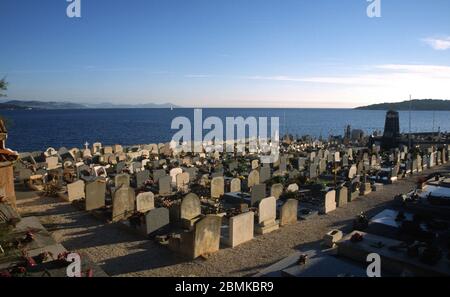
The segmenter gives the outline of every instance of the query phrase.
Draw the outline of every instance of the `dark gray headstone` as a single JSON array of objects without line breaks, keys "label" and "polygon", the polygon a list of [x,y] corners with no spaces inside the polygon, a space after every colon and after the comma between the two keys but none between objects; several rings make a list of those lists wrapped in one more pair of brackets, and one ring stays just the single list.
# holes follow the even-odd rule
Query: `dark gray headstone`
[{"label": "dark gray headstone", "polygon": [[262,183],[263,184],[258,184],[253,186],[251,193],[251,206],[252,206],[256,205],[259,201],[265,198],[266,198],[266,184]]},{"label": "dark gray headstone", "polygon": [[259,175],[259,181],[260,183],[264,183],[266,181],[270,179],[270,165],[264,163],[262,167],[260,167]]},{"label": "dark gray headstone", "polygon": [[188,173],[189,173],[190,182],[191,181],[192,181],[196,179],[197,173],[197,168],[193,167],[186,167],[188,168],[183,168],[184,171]]},{"label": "dark gray headstone", "polygon": [[159,169],[157,170],[153,170],[153,178],[154,182],[158,182],[160,177],[162,177],[166,175],[166,171],[163,169]]},{"label": "dark gray headstone", "polygon": [[150,177],[150,172],[147,170],[143,170],[145,171],[137,172],[136,175],[136,184],[138,188],[143,186],[145,183]]},{"label": "dark gray headstone", "polygon": [[166,176],[160,177],[158,181],[159,185],[159,193],[160,195],[171,194],[171,177],[167,175]]},{"label": "dark gray headstone", "polygon": [[150,210],[145,216],[146,231],[145,229],[145,231],[147,235],[151,235],[157,233],[163,229],[165,228],[163,227],[168,227],[170,223],[169,216],[169,210],[166,208],[158,208]]},{"label": "dark gray headstone", "polygon": [[281,156],[280,159],[279,169],[281,173],[284,173],[287,169],[287,157],[285,156]]},{"label": "dark gray headstone", "polygon": [[116,173],[118,174],[122,173],[122,172],[127,166],[125,162],[119,162],[118,164],[117,162],[116,169]]}]

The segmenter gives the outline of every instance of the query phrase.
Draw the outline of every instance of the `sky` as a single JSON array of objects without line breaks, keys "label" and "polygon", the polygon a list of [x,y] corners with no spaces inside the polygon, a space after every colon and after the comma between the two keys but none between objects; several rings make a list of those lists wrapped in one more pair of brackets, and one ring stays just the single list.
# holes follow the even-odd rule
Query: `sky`
[{"label": "sky", "polygon": [[367,8],[371,3],[366,0],[96,0],[81,0],[81,18],[69,18],[65,12],[70,3],[65,0],[0,0],[0,78],[5,76],[9,84],[8,99],[56,101],[66,101],[78,103],[171,103],[187,107],[301,107],[346,108],[382,102],[395,102],[408,99],[410,94],[415,98],[450,99],[450,0],[381,0],[381,17],[368,18]]}]

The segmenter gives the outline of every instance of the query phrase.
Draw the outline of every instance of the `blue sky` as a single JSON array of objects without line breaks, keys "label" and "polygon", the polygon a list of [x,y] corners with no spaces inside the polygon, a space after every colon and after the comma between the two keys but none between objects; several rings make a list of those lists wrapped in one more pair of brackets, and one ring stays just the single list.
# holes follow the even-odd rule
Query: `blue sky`
[{"label": "blue sky", "polygon": [[0,40],[0,77],[6,75],[9,82],[8,98],[86,102],[139,103],[153,102],[157,103],[170,102],[184,106],[237,107],[351,107],[377,102],[398,101],[408,98],[410,93],[416,98],[437,98],[450,99],[450,0],[381,0],[381,18],[369,18],[366,13],[368,2],[364,0],[134,0],[81,0],[81,19],[71,19],[66,16],[67,1],[63,0],[0,0],[0,25],[3,30]]}]

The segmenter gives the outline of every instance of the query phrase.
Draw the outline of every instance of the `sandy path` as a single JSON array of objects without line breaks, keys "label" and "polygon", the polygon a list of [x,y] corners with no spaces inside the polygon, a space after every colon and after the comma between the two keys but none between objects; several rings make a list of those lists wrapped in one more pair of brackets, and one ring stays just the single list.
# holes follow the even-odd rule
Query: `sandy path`
[{"label": "sandy path", "polygon": [[199,259],[192,261],[187,261],[167,249],[116,224],[105,224],[86,212],[79,211],[67,202],[62,202],[56,198],[40,197],[35,193],[26,191],[22,187],[17,187],[18,206],[23,216],[37,215],[57,241],[61,243],[69,250],[87,253],[108,274],[112,276],[249,276],[289,255],[303,245],[319,243],[326,232],[334,228],[343,228],[348,231],[355,216],[363,211],[371,215],[392,203],[392,198],[397,194],[406,192],[412,189],[418,176],[427,175],[435,171],[450,170],[449,166],[441,166],[406,179],[402,180],[395,184],[385,186],[381,189],[342,207],[331,213],[304,221],[299,221],[296,225],[287,226],[269,234],[257,237],[253,240],[233,249],[225,248],[211,256],[207,260]]}]

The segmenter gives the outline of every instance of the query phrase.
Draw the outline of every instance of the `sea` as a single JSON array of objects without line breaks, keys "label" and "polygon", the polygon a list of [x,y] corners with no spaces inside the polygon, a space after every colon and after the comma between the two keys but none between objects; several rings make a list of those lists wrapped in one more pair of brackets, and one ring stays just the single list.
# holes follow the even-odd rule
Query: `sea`
[{"label": "sea", "polygon": [[[184,108],[164,109],[88,109],[54,110],[0,110],[0,116],[6,118],[8,131],[7,147],[20,152],[27,152],[44,150],[50,147],[56,148],[65,147],[70,148],[75,147],[82,148],[84,143],[100,142],[105,145],[119,144],[128,145],[168,142],[179,129],[171,129],[171,122],[178,117],[185,117],[193,121],[194,115],[194,108]],[[368,133],[376,131],[383,131],[386,111],[344,109],[302,109],[236,108],[204,108],[202,112],[202,119],[209,117],[217,117],[223,120],[224,126],[226,117],[268,117],[279,117],[280,135],[289,133],[295,136],[309,135],[315,137],[327,137],[331,135],[343,135],[347,124],[353,129],[360,129]],[[410,119],[412,132],[450,131],[450,111],[400,111],[400,128],[402,132],[408,132]],[[204,130],[203,134],[207,134],[208,130]]]}]

